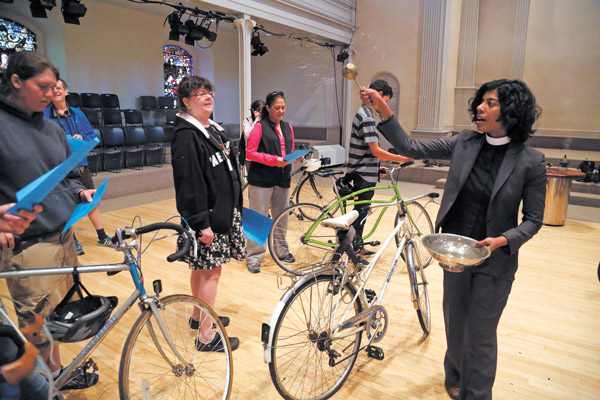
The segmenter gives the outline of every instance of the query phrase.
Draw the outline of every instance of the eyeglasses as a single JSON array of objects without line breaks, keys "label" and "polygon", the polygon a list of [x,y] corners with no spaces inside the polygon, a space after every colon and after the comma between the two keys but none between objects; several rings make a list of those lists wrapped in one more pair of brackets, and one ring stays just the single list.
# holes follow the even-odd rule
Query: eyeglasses
[{"label": "eyeglasses", "polygon": [[215,96],[215,91],[211,91],[207,92],[203,91],[201,91],[191,96],[194,97],[206,97],[210,95],[210,96],[214,98]]},{"label": "eyeglasses", "polygon": [[281,91],[274,91],[270,93],[269,93],[267,97],[282,96],[283,98],[284,94],[282,91]]}]

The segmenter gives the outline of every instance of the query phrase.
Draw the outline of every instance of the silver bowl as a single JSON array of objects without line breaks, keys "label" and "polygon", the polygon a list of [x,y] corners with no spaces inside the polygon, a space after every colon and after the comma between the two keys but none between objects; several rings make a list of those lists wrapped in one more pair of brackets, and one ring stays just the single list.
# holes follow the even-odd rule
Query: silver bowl
[{"label": "silver bowl", "polygon": [[467,267],[471,267],[479,264],[489,257],[491,253],[487,246],[479,247],[473,247],[477,241],[471,238],[453,234],[439,233],[437,234],[431,234],[427,235],[422,238],[422,244],[432,255],[439,263],[443,269],[452,272],[462,272]]}]

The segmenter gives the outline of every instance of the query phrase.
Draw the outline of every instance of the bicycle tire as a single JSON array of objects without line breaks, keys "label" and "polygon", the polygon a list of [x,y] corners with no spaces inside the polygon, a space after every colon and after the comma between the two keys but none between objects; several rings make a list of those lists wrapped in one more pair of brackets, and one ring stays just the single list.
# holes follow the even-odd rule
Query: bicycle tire
[{"label": "bicycle tire", "polygon": [[[184,358],[189,361],[191,369],[186,369],[166,342],[155,318],[150,309],[144,310],[133,326],[126,340],[121,359],[119,373],[119,385],[120,399],[142,399],[151,394],[152,399],[194,398],[229,399],[231,393],[233,370],[231,348],[227,334],[220,320],[213,310],[199,299],[188,295],[172,295],[161,299],[160,312],[175,347]],[[198,334],[198,329],[194,330],[190,329],[188,321],[196,307],[201,309],[201,319],[213,324],[216,332],[223,340],[224,352],[201,352],[196,349],[195,340]],[[154,331],[157,341],[155,342],[150,332],[151,327]],[[165,361],[165,357],[169,359],[172,365]]]},{"label": "bicycle tire", "polygon": [[[432,256],[421,243],[421,238],[425,235],[434,233],[434,227],[431,219],[426,209],[419,202],[413,201],[415,202],[405,203],[405,206],[408,212],[407,217],[406,225],[415,239],[415,245],[422,261],[423,268],[426,268],[431,262]],[[401,229],[395,239],[397,247],[399,245],[403,235],[402,229]],[[394,226],[396,226],[401,218],[399,213],[397,213],[395,219]],[[416,225],[419,229],[414,229]],[[408,217],[410,215],[410,220]]]},{"label": "bicycle tire", "polygon": [[[315,204],[322,208],[328,205],[335,197],[335,193],[333,189],[331,178],[327,177],[322,177],[313,173],[309,173],[299,182],[299,186],[296,195],[296,204],[307,203]],[[330,212],[333,216],[339,208],[339,203]],[[311,219],[311,214],[306,212],[305,217]],[[330,197],[329,191],[333,192]]]},{"label": "bicycle tire", "polygon": [[[340,307],[336,319],[332,324],[333,310],[338,299],[344,304],[349,304],[356,292],[355,286],[348,282],[342,288],[336,281],[337,275],[318,275],[302,284],[286,302],[274,327],[274,331],[269,368],[271,378],[277,390],[283,398],[290,400],[310,399],[321,400],[331,397],[343,386],[355,363],[361,343],[362,331],[340,339],[330,340],[331,328],[339,326],[345,307]],[[334,351],[339,355],[334,360],[340,360],[338,365],[329,366],[330,356]],[[362,305],[358,298],[353,309],[356,314],[362,311]],[[328,329],[312,329],[311,325],[315,327],[323,327]],[[351,319],[355,314],[345,316]],[[344,357],[349,357],[342,362]]]},{"label": "bicycle tire", "polygon": [[411,291],[411,299],[415,308],[420,324],[425,336],[429,335],[431,328],[431,323],[430,306],[428,292],[428,283],[425,277],[423,268],[419,260],[418,250],[414,247],[414,242],[410,242],[405,246],[407,268]]},{"label": "bicycle tire", "polygon": [[[327,268],[336,247],[337,237],[334,229],[317,225],[310,237],[325,244],[307,243],[304,239],[305,235],[313,224],[324,212],[316,204],[300,203],[288,207],[275,217],[268,239],[268,246],[271,257],[280,268],[289,273],[300,276]],[[289,253],[296,257],[293,263],[284,260]],[[304,217],[306,213],[313,215],[312,219]],[[327,214],[326,218],[331,218],[331,214]],[[278,251],[286,254],[277,254]]]}]

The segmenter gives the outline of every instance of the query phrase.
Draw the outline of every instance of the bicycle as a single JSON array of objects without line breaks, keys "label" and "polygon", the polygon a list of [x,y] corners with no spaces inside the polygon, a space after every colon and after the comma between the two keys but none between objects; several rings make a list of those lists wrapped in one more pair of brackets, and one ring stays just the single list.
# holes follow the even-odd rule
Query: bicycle
[{"label": "bicycle", "polygon": [[[158,298],[163,287],[160,280],[153,281],[154,295],[146,293],[141,267],[141,245],[137,239],[139,235],[164,229],[176,230],[183,239],[182,249],[168,256],[167,261],[172,262],[180,259],[190,251],[190,239],[195,236],[180,225],[163,222],[135,228],[117,229],[113,242],[116,250],[124,252],[124,261],[119,264],[108,264],[72,267],[46,268],[0,272],[0,278],[20,278],[31,276],[104,272],[113,275],[121,271],[129,270],[135,289],[124,303],[105,323],[75,358],[54,381],[55,387],[60,388],[78,375],[86,374],[89,369],[97,370],[97,366],[89,356],[137,300],[141,313],[129,332],[122,352],[119,370],[119,393],[121,399],[170,398],[213,398],[228,399],[231,391],[233,370],[231,348],[224,326],[214,311],[200,299],[184,294],[176,294]],[[189,320],[195,308],[200,310],[200,326],[210,322],[223,344],[223,352],[202,352],[202,343],[196,340],[200,327],[194,330],[190,329]],[[134,256],[134,248],[139,255]]]},{"label": "bicycle", "polygon": [[[348,207],[360,204],[370,204],[369,214],[373,213],[373,208],[382,208],[371,229],[358,239],[362,244],[378,246],[380,241],[370,241],[389,207],[394,205],[398,207],[394,222],[395,226],[401,218],[400,202],[402,200],[394,174],[397,169],[402,169],[412,165],[413,160],[402,164],[392,163],[389,175],[392,183],[385,185],[380,185],[360,190],[343,196],[336,190],[336,200],[323,206],[309,203],[300,203],[289,206],[275,217],[268,239],[269,252],[276,264],[288,273],[299,275],[313,273],[315,269],[322,267],[323,263],[332,255],[338,245],[338,239],[335,230],[321,224],[322,220],[333,217],[338,207],[344,215]],[[426,208],[416,200],[423,197],[417,197],[403,201],[410,223],[405,228],[411,230],[414,236],[419,237],[433,232],[434,227]],[[389,189],[395,193],[389,200],[379,200],[374,198],[370,200],[353,200],[356,195],[369,191],[379,191]],[[432,257],[422,245],[417,240],[415,245],[425,268],[431,261]],[[296,261],[292,263],[284,261],[286,254],[295,254]],[[287,246],[286,251],[280,250],[280,244],[284,240]],[[396,239],[396,244],[400,245],[400,234]],[[279,250],[285,254],[278,254]]]},{"label": "bicycle", "polygon": [[[302,174],[297,181],[295,186],[290,194],[289,205],[291,206],[295,204],[308,202],[317,204],[324,206],[331,201],[331,197],[324,196],[324,189],[331,185],[334,196],[338,195],[334,179],[330,183],[330,178],[344,173],[343,171],[330,169],[327,165],[331,162],[329,157],[324,157],[320,159],[311,158],[312,152],[309,152],[302,161],[302,166],[291,173],[291,178],[300,173]],[[242,190],[243,192],[248,186],[247,176],[248,172],[245,164],[241,168]]]},{"label": "bicycle", "polygon": [[[358,212],[354,210],[346,215],[319,221],[320,225],[325,225],[334,229],[349,229],[348,234],[335,251],[334,257],[313,273],[297,278],[284,294],[276,306],[268,324],[263,324],[261,339],[264,345],[264,358],[269,367],[271,378],[278,392],[284,399],[328,399],[341,388],[348,376],[360,351],[366,350],[368,357],[383,361],[384,351],[372,344],[382,340],[387,331],[389,320],[383,301],[398,261],[402,254],[407,267],[411,291],[411,300],[416,311],[425,339],[431,330],[431,321],[427,282],[419,253],[416,249],[416,238],[411,229],[406,229],[406,225],[411,223],[403,200],[397,199],[401,217],[383,245],[365,268],[351,246],[355,233],[351,224],[358,216]],[[400,242],[378,293],[365,287],[386,247],[399,236]],[[361,342],[363,331],[368,340],[367,344],[361,347]],[[417,197],[438,197],[437,192]]]}]

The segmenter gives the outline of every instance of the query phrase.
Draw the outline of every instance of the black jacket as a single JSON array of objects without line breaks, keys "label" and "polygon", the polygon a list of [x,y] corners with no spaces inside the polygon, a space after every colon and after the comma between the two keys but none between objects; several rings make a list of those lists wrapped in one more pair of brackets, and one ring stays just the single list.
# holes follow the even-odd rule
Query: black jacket
[{"label": "black jacket", "polygon": [[[284,188],[289,188],[291,180],[291,163],[283,167],[270,166],[253,161],[250,165],[248,173],[248,181],[250,185],[267,188],[277,186]],[[257,149],[258,152],[281,156],[281,145],[279,136],[275,129],[275,125],[268,117],[260,121],[262,132],[262,136]],[[294,142],[292,131],[289,124],[280,120],[280,125],[285,142],[286,154],[291,154]]]},{"label": "black jacket", "polygon": [[[210,138],[209,134],[185,119],[191,116],[177,116],[171,150],[177,209],[181,215],[196,232],[209,227],[216,233],[226,233],[230,231],[232,226],[234,203],[234,193],[239,193],[238,206],[241,211],[242,204],[241,183],[239,179],[237,159],[230,153],[229,160],[231,169],[220,148],[214,140]],[[225,146],[228,150],[231,144],[228,137],[219,125],[211,121],[212,125],[218,130]],[[233,186],[237,184],[237,191]]]}]

